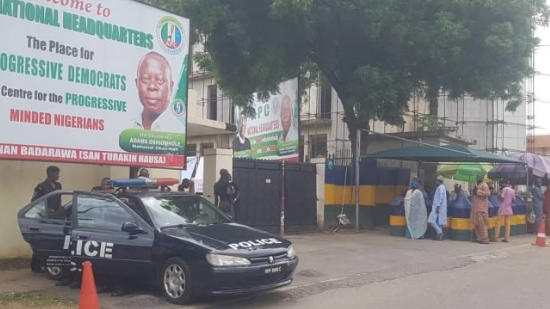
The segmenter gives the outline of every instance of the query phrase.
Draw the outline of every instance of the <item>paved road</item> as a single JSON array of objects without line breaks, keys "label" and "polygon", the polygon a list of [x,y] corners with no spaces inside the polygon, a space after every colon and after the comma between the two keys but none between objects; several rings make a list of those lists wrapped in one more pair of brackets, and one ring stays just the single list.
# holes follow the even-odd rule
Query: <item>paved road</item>
[{"label": "paved road", "polygon": [[368,284],[355,287],[333,289],[322,293],[304,297],[296,300],[280,301],[275,303],[259,300],[252,306],[241,306],[241,308],[283,308],[287,309],[302,308],[330,309],[343,308],[441,309],[488,308],[510,309],[523,308],[550,308],[550,291],[548,284],[550,277],[550,249],[526,246],[512,250],[488,253],[472,256],[474,263],[440,271],[436,265],[433,271]]},{"label": "paved road", "polygon": [[[292,286],[273,292],[247,298],[212,300],[203,300],[197,304],[186,308],[208,309],[257,308],[336,308],[405,308],[409,309],[452,308],[550,308],[546,303],[545,297],[550,291],[545,284],[550,276],[550,248],[541,248],[530,246],[533,236],[515,237],[510,244],[492,244],[487,246],[464,242],[435,242],[428,240],[413,241],[370,232],[363,234],[342,234],[338,235],[320,234],[292,237],[301,260]],[[122,298],[115,298],[101,294],[100,301],[102,308],[182,308],[168,304],[153,291],[144,290]],[[78,292],[67,288],[54,288],[51,281],[27,278],[22,285],[36,280],[35,288],[40,284],[60,295],[77,300]],[[7,284],[2,284],[0,275],[0,291],[5,291],[18,284],[12,280]]]}]

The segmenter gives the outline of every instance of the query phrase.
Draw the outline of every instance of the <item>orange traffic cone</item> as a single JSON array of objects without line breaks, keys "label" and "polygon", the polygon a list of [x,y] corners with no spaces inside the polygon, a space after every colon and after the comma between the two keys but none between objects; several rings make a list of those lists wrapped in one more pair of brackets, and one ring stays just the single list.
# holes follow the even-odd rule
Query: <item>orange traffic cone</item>
[{"label": "orange traffic cone", "polygon": [[546,235],[545,220],[542,220],[540,225],[536,240],[536,241],[533,245],[542,247],[546,247]]},{"label": "orange traffic cone", "polygon": [[79,305],[79,309],[100,309],[97,294],[95,282],[93,274],[91,262],[86,261],[88,262],[84,262],[84,266],[82,280],[81,291]]}]

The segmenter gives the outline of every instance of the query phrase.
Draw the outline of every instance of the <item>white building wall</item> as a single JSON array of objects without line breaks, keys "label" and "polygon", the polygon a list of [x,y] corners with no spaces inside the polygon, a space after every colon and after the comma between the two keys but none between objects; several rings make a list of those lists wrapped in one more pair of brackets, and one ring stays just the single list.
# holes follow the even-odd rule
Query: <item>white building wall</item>
[{"label": "white building wall", "polygon": [[472,143],[474,148],[491,151],[495,151],[502,154],[509,152],[526,150],[526,126],[527,120],[525,103],[521,104],[514,113],[505,110],[506,102],[499,100],[476,100],[470,97],[466,97],[458,100],[450,100],[442,96],[439,101],[438,115],[448,129],[454,129],[450,135],[466,141]]},{"label": "white building wall", "polygon": [[503,129],[504,129],[504,142],[503,147],[509,152],[514,150],[521,151],[527,151],[527,103],[523,102],[516,110],[515,112],[504,112],[504,117],[505,122],[512,123],[509,125],[505,125]]},{"label": "white building wall", "polygon": [[[189,87],[195,91],[198,99],[196,100],[198,116],[206,119],[210,119],[210,112],[208,87],[212,85],[216,85],[215,80],[209,75],[198,75],[204,73],[195,71],[196,77],[190,78]],[[232,111],[232,105],[229,99],[224,95],[222,90],[217,86],[217,116],[215,120],[228,123],[232,122],[233,118],[231,115]]]},{"label": "white building wall", "polygon": [[[448,100],[442,96],[439,101],[438,114],[447,129],[455,129],[447,132],[452,136],[474,144],[472,147],[487,150],[497,149],[501,152],[520,151],[526,151],[527,113],[527,108],[524,103],[514,112],[508,112],[504,110],[504,103],[501,101],[475,100],[469,97],[456,101]],[[307,141],[307,135],[327,134],[327,150],[330,155],[342,150],[350,150],[349,132],[343,119],[344,115],[342,104],[333,88],[332,92],[330,125],[323,121],[316,125],[311,121],[320,118],[320,110],[321,93],[319,85],[313,85],[308,90],[306,96],[302,101],[301,112],[301,120],[309,122],[306,129],[302,124],[301,136]],[[418,123],[415,119],[414,115],[429,115],[429,104],[419,96],[411,98],[409,105],[409,111],[404,114],[405,123],[401,126],[392,126],[380,121],[371,121],[370,126],[373,131],[384,133],[413,132],[419,130]],[[193,67],[189,86],[197,92],[197,108],[202,118],[209,118],[208,95],[208,85],[215,85],[215,81],[209,73],[202,71],[198,67]],[[217,120],[229,123],[233,122],[233,107],[229,99],[224,96],[222,91],[218,87],[218,105]],[[196,44],[193,48],[193,52],[201,52],[205,49],[202,44]],[[493,125],[493,121],[501,121]]]}]

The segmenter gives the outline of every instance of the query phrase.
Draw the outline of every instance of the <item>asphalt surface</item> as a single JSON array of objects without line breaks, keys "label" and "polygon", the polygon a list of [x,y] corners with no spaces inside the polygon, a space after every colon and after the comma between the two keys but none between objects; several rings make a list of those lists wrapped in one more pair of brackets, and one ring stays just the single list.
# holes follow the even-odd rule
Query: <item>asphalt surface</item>
[{"label": "asphalt surface", "polygon": [[[546,283],[550,277],[550,249],[531,246],[534,236],[515,237],[510,244],[497,243],[482,245],[467,242],[414,240],[391,237],[379,231],[361,234],[320,234],[289,237],[294,243],[300,257],[300,262],[293,285],[279,290],[250,297],[230,299],[202,299],[196,304],[185,308],[209,309],[256,308],[317,308],[427,308],[500,308],[550,308],[546,295],[550,293]],[[104,294],[100,295],[101,308],[182,308],[165,302],[156,290],[136,288],[131,295],[118,298]],[[27,288],[46,289],[73,300],[78,300],[78,291],[65,288],[54,287],[52,282],[36,275],[25,272],[26,279],[19,283],[20,277],[12,275],[9,281],[0,272],[0,292],[12,289],[19,284]]]},{"label": "asphalt surface", "polygon": [[536,248],[525,248],[518,252],[484,256],[485,261],[473,264],[469,266],[441,271],[435,271],[371,284],[351,289],[337,289],[312,297],[308,297],[283,306],[279,304],[272,306],[264,306],[261,308],[304,308],[308,307],[317,309],[334,308],[336,303],[340,308],[415,308],[432,309],[495,308],[505,309],[520,308],[550,308],[548,281],[550,277],[550,255],[548,250],[542,251]]}]

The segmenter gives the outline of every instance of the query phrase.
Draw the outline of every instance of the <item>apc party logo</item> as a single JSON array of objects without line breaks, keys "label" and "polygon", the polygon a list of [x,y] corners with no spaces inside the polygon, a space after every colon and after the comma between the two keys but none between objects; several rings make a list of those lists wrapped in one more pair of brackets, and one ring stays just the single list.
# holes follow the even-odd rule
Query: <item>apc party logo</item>
[{"label": "apc party logo", "polygon": [[180,53],[183,49],[185,45],[185,35],[181,23],[177,19],[173,17],[168,16],[161,19],[158,24],[157,29],[157,38],[159,42],[162,49],[169,54],[174,55]]},{"label": "apc party logo", "polygon": [[173,101],[172,108],[172,109],[174,113],[176,116],[180,116],[184,114],[185,112],[185,105],[183,100],[177,99]]}]

